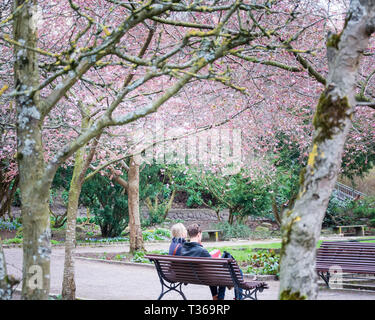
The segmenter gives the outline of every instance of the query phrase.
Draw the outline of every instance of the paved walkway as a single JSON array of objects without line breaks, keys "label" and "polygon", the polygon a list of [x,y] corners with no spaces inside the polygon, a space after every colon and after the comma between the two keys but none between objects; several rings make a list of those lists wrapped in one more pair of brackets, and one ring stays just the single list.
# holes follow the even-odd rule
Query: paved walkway
[{"label": "paved walkway", "polygon": [[[89,261],[81,259],[75,259],[76,283],[77,290],[76,294],[78,298],[101,300],[155,300],[159,296],[161,287],[155,268],[153,266],[141,265],[137,266],[103,262]],[[50,292],[54,294],[60,294],[62,281],[64,260],[64,248],[53,247],[51,257],[51,288]],[[321,300],[375,300],[375,293],[369,293],[349,291],[332,290],[320,289],[318,299]],[[22,248],[5,248],[4,250],[8,267],[8,272],[20,278],[22,277]],[[183,289],[187,299],[206,300],[212,299],[208,286],[189,285]],[[76,252],[125,252],[130,250],[127,244],[121,245],[97,247],[77,247]],[[266,281],[271,288],[258,295],[258,300],[276,300],[278,296],[279,281]],[[276,241],[236,241],[220,242],[220,245],[244,245],[260,243],[275,242]],[[170,243],[151,243],[146,245],[146,250],[161,249],[167,249]],[[162,298],[171,300],[182,298],[176,293],[170,293]],[[233,290],[227,292],[225,299],[232,300],[234,296]],[[205,247],[215,246],[215,243],[206,243]]]}]

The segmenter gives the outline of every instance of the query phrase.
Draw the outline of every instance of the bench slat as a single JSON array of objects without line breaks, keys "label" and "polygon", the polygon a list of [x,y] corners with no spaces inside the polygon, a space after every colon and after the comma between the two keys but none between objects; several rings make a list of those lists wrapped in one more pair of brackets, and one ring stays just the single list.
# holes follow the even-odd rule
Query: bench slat
[{"label": "bench slat", "polygon": [[316,270],[320,272],[329,272],[331,267],[339,266],[342,272],[348,273],[369,274],[375,274],[375,243],[346,242],[340,241],[334,242],[323,242],[317,250],[316,263]]}]

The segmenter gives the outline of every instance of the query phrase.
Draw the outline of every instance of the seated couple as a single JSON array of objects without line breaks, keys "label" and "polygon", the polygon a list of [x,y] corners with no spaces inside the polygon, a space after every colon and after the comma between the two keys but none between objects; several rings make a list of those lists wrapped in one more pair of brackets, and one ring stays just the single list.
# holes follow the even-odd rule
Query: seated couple
[{"label": "seated couple", "polygon": [[[169,248],[169,255],[176,255],[198,257],[211,257],[210,253],[202,246],[202,230],[198,224],[192,224],[186,229],[182,223],[179,223],[172,226],[171,230],[172,236],[172,241]],[[225,294],[225,287],[210,286],[211,293],[214,300],[224,300]],[[242,291],[240,288],[239,292],[235,292],[236,299],[241,299],[242,295]],[[187,236],[189,235],[190,241],[186,241]]]}]

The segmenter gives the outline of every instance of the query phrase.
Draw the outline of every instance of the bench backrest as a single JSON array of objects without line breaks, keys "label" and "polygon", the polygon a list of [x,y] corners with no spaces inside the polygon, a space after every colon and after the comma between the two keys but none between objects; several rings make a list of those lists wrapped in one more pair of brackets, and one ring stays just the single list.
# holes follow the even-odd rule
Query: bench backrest
[{"label": "bench backrest", "polygon": [[328,270],[332,266],[339,266],[344,272],[367,273],[371,273],[375,272],[375,243],[343,242],[338,242],[323,242],[317,252],[316,266],[318,270]]},{"label": "bench backrest", "polygon": [[234,259],[191,257],[182,256],[156,255],[149,254],[144,256],[154,262],[160,276],[169,282],[178,282],[217,286],[233,286],[234,282],[240,283],[243,282],[239,267]]},{"label": "bench backrest", "polygon": [[324,241],[326,242],[322,242],[320,247],[322,248],[323,247],[368,247],[370,248],[374,247],[375,249],[375,243],[366,242],[350,241]]}]

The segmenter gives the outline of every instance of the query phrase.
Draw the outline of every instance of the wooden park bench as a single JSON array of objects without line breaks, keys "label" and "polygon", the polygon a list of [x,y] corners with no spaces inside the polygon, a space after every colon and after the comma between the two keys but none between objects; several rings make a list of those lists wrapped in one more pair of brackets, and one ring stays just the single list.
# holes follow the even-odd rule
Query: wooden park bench
[{"label": "wooden park bench", "polygon": [[222,232],[222,230],[203,230],[202,233],[208,233],[209,237],[209,240],[212,241],[218,241],[219,239],[219,232]]},{"label": "wooden park bench", "polygon": [[329,288],[329,282],[332,275],[331,272],[336,272],[358,274],[375,274],[375,243],[368,243],[352,241],[327,241],[322,243],[319,249],[317,249],[316,268],[317,273],[324,281]]},{"label": "wooden park bench", "polygon": [[253,300],[257,300],[257,293],[267,289],[268,285],[264,282],[257,281],[245,282],[240,272],[240,269],[236,261],[230,258],[212,258],[198,257],[176,256],[149,254],[144,256],[154,262],[161,284],[161,293],[157,300],[160,300],[168,291],[177,291],[186,301],[186,297],[182,291],[182,285],[193,284],[212,286],[219,286],[234,287],[236,291],[242,288],[242,299],[248,298]]},{"label": "wooden park bench", "polygon": [[354,229],[354,235],[357,236],[365,236],[365,225],[347,225],[343,226],[335,226],[334,228],[338,230],[338,234],[343,235],[344,235],[343,230],[344,229]]}]

